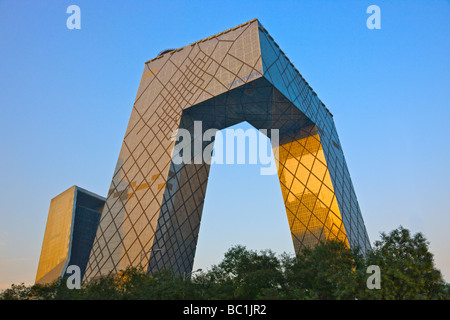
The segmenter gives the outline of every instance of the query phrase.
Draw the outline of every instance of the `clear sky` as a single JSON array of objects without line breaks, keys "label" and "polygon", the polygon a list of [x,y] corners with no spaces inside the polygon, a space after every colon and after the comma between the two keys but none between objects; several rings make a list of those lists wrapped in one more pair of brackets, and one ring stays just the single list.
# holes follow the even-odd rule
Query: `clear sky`
[{"label": "clear sky", "polygon": [[[34,283],[51,198],[75,184],[105,197],[109,187],[145,62],[166,48],[178,48],[258,17],[264,26],[333,114],[335,122],[371,242],[378,240],[380,231],[388,232],[402,225],[414,232],[422,232],[429,241],[437,266],[450,282],[450,209],[447,203],[450,193],[450,63],[450,3],[444,0],[422,1],[407,0],[303,1],[150,1],[62,0],[46,1],[0,0],[0,289],[19,282]],[[205,268],[220,261],[225,251],[233,245],[242,244],[251,249],[271,249],[278,253],[294,252],[277,176],[260,176],[258,165],[213,165],[211,169],[194,268]],[[374,4],[381,8],[381,30],[370,30],[366,27],[367,7]],[[81,30],[68,30],[66,8],[74,3],[81,8]]]}]

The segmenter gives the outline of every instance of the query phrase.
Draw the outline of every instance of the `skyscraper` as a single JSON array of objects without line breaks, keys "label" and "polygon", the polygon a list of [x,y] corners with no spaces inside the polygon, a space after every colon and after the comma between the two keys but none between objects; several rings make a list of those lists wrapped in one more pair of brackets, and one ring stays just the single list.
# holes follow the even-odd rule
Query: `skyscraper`
[{"label": "skyscraper", "polygon": [[[315,244],[322,240],[337,238],[344,241],[351,247],[369,248],[370,244],[331,113],[257,19],[175,50],[167,50],[145,64],[136,98],[86,270],[86,279],[117,272],[129,266],[138,266],[143,263],[149,272],[169,268],[179,274],[191,272],[195,253],[210,165],[206,162],[176,163],[172,159],[177,138],[177,130],[184,129],[192,133],[192,144],[199,137],[194,134],[195,121],[202,121],[202,133],[211,128],[222,129],[244,121],[261,130],[277,129],[279,133],[279,146],[274,147],[280,184],[295,250]],[[195,148],[190,156],[196,158]]]},{"label": "skyscraper", "polygon": [[44,238],[36,278],[36,282],[41,284],[50,283],[64,276],[68,266],[75,265],[79,267],[82,275],[85,269],[99,222],[102,210],[105,202],[104,198],[76,186],[73,186],[51,200]]}]

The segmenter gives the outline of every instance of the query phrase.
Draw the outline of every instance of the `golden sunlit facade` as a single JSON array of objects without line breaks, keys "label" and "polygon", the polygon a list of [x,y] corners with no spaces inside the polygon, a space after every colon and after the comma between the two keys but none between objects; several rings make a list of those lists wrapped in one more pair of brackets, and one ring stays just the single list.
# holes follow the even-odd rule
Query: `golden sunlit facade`
[{"label": "golden sunlit facade", "polygon": [[279,146],[279,162],[278,173],[282,192],[285,203],[289,224],[296,251],[305,246],[311,246],[329,239],[337,239],[348,243],[348,241],[330,175],[327,166],[326,160],[317,130],[315,126],[310,126],[302,129],[305,137]]},{"label": "golden sunlit facade", "polygon": [[73,210],[75,191],[75,185],[51,200],[49,212],[42,247],[36,278],[36,283],[45,282],[46,278],[50,278],[50,282],[58,278],[62,273],[64,269],[66,261],[68,257],[71,231],[73,214]]},{"label": "golden sunlit facade", "polygon": [[42,247],[36,278],[36,283],[51,283],[64,275],[68,265],[78,265],[83,275],[92,244],[98,225],[105,199],[88,191],[76,186],[73,186],[51,200]]},{"label": "golden sunlit facade", "polygon": [[270,139],[270,130],[279,130],[280,145],[274,149],[275,159],[278,163],[278,174],[294,245],[296,252],[319,241],[337,238],[343,240],[351,247],[358,246],[364,250],[369,248],[370,244],[331,113],[257,19],[175,50],[166,50],[156,57],[146,62],[104,208],[86,269],[86,280],[113,273],[117,273],[130,266],[147,268],[148,272],[169,268],[180,275],[192,271],[210,166],[207,162],[175,164],[172,160],[178,129],[184,129],[192,133],[192,142],[195,146],[194,123],[201,120],[203,133],[212,128],[220,130],[245,121],[257,129],[266,130]]}]

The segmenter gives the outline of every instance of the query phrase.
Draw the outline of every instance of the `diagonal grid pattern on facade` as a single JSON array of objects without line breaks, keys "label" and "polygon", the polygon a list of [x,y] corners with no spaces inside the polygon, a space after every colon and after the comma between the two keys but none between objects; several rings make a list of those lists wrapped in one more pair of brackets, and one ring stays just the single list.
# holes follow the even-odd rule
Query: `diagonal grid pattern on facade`
[{"label": "diagonal grid pattern on facade", "polygon": [[[164,53],[146,63],[97,233],[86,270],[86,279],[117,272],[129,266],[137,267],[145,256],[144,266],[151,272],[163,269],[170,269],[179,274],[191,272],[194,258],[210,167],[208,163],[175,164],[172,160],[177,130],[182,128],[194,133],[194,121],[202,121],[202,133],[211,128],[222,129],[246,121],[257,129],[279,129],[280,143],[274,150],[278,164],[278,175],[295,250],[334,238],[344,240],[350,247],[359,246],[364,250],[370,247],[369,241],[331,114],[258,20],[253,20],[244,24],[179,49]],[[201,141],[202,149],[210,142]],[[198,137],[192,136],[192,145]]]}]

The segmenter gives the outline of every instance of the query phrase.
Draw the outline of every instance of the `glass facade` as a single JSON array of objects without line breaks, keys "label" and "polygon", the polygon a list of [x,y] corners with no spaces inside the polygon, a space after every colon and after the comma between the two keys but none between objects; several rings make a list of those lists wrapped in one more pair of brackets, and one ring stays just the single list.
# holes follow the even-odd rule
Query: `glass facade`
[{"label": "glass facade", "polygon": [[[257,20],[253,20],[244,24],[179,49],[166,52],[146,63],[127,129],[87,266],[85,279],[118,272],[129,266],[137,267],[143,263],[149,272],[169,268],[179,274],[191,272],[195,253],[210,165],[204,162],[175,164],[172,159],[175,144],[174,133],[181,128],[190,131],[193,145],[200,138],[194,134],[194,121],[202,121],[203,132],[211,128],[222,129],[244,121],[259,129],[279,129],[280,143],[276,150],[279,178],[294,245],[297,252],[302,248],[327,239],[338,238],[347,242],[349,246],[357,245],[366,250],[370,245],[331,114]],[[203,148],[209,143],[201,141]],[[191,157],[196,157],[193,147]]]},{"label": "glass facade", "polygon": [[84,273],[100,218],[105,201],[105,199],[79,187],[73,186],[51,200],[44,238],[36,278],[36,283],[49,283],[65,275],[66,268],[70,265],[75,265],[79,266],[82,274]]},{"label": "glass facade", "polygon": [[[320,100],[314,91],[289,60],[263,26],[259,23],[259,35],[264,73],[264,77],[270,82],[309,119],[315,124],[316,130],[315,136],[319,141],[326,163],[327,173],[333,182],[324,184],[334,193],[335,198],[332,203],[335,209],[329,215],[334,223],[332,235],[337,232],[336,236],[340,239],[339,233],[345,233],[350,246],[359,246],[363,251],[371,247],[347,166],[339,139],[331,113]],[[317,192],[307,188],[307,192],[314,195],[314,199],[319,199]],[[311,175],[313,180],[317,179],[326,182],[315,174]],[[316,221],[315,212],[314,208],[312,217]],[[316,204],[324,205],[323,201]],[[289,217],[289,210],[287,205],[286,207]],[[302,226],[308,228],[308,225]],[[313,239],[318,237],[314,235]]]},{"label": "glass facade", "polygon": [[291,232],[296,251],[300,250],[304,246],[310,246],[327,239],[338,239],[348,243],[347,237],[328,168],[319,135],[315,126],[310,126],[302,129],[305,137],[283,144],[279,149],[280,164],[279,169],[279,178]]}]

